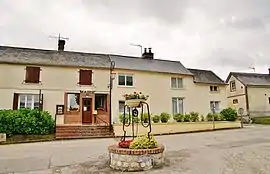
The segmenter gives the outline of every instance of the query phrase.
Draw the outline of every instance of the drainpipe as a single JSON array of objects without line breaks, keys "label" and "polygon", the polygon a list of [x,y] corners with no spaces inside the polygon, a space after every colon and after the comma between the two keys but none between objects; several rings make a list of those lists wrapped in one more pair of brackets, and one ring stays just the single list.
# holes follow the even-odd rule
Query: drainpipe
[{"label": "drainpipe", "polygon": [[111,105],[112,101],[112,84],[113,80],[112,75],[112,71],[113,71],[115,66],[115,62],[113,61],[112,60],[110,56],[111,55],[108,55],[110,59],[111,64],[110,67],[110,83],[109,85],[110,89],[110,93],[109,91],[110,95],[110,102],[109,117],[110,115],[109,119],[109,123],[110,131],[111,131],[113,130],[112,125],[112,103]]},{"label": "drainpipe", "polygon": [[246,103],[246,107],[247,115],[249,115],[250,117],[249,112],[249,105],[248,94],[247,85],[245,85],[245,93]]}]

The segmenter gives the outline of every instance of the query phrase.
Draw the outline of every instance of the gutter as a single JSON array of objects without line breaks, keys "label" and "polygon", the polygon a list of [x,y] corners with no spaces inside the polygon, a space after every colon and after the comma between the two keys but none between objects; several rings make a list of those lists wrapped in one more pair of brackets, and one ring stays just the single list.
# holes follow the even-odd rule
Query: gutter
[{"label": "gutter", "polygon": [[249,86],[245,85],[245,91],[246,105],[247,115],[249,115],[249,105],[248,92],[247,87]]}]

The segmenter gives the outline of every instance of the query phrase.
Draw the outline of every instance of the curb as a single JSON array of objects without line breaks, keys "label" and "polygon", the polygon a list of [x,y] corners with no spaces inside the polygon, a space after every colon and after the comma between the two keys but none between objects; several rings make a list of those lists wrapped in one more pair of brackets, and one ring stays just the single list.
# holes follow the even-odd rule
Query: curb
[{"label": "curb", "polygon": [[[157,136],[172,135],[183,134],[196,133],[211,132],[217,131],[228,130],[237,129],[241,129],[241,127],[231,127],[227,128],[223,128],[213,129],[197,130],[192,131],[180,132],[166,133],[162,133],[158,134],[156,133],[151,135]],[[118,135],[116,136],[115,137],[115,138],[119,138],[123,137]],[[131,136],[125,136],[128,137],[133,137]]]}]

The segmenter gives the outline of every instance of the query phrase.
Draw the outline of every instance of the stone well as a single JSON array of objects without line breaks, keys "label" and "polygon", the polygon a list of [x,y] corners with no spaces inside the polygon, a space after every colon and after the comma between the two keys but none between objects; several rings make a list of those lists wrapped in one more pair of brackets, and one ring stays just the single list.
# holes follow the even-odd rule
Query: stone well
[{"label": "stone well", "polygon": [[157,148],[149,149],[133,149],[121,148],[116,145],[113,145],[108,147],[110,158],[110,167],[113,169],[123,171],[141,171],[148,170],[154,167],[161,167],[164,163],[164,158],[163,154],[164,150],[164,146],[160,144]]}]

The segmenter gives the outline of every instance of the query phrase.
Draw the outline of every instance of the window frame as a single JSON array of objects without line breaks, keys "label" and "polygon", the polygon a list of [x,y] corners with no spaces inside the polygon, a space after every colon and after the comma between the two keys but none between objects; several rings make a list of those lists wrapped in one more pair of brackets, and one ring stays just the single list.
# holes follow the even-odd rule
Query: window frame
[{"label": "window frame", "polygon": [[[183,84],[183,78],[181,77],[171,77],[171,89],[183,89],[184,85]],[[173,83],[173,79],[175,79],[175,86],[177,87],[174,87]],[[179,87],[179,79],[181,79],[181,84]]]},{"label": "window frame", "polygon": [[[215,85],[211,85],[210,88],[210,92],[219,92],[219,87]],[[216,89],[216,90],[215,91],[215,89]]]},{"label": "window frame", "polygon": [[[134,87],[134,75],[132,74],[118,74],[117,79],[118,77],[117,81],[118,79],[118,86],[123,87]],[[127,85],[127,77],[131,77],[132,79],[132,85]],[[122,76],[124,77],[124,85],[120,84],[119,78],[120,79],[119,77]]]},{"label": "window frame", "polygon": [[[107,112],[107,96],[109,95],[105,94],[95,94],[95,104],[94,109],[96,110],[100,110],[100,109],[106,112]],[[102,97],[103,98],[103,102],[102,100],[104,106],[102,107],[97,108],[96,105],[97,99],[96,98],[98,97]]]},{"label": "window frame", "polygon": [[[220,112],[221,108],[220,109],[221,104],[221,101],[210,101],[210,110],[212,113],[212,102],[214,102],[215,108],[215,112]],[[216,108],[216,103],[218,103],[219,109],[218,107],[218,111]]]},{"label": "window frame", "polygon": [[[180,114],[184,114],[184,97],[172,97],[172,115]],[[174,109],[173,100],[176,100],[176,104],[177,108],[176,109],[176,113],[174,113]],[[182,100],[182,104],[181,102],[182,108],[182,112],[180,112],[180,110],[179,103],[180,105],[179,101]]]},{"label": "window frame", "polygon": [[[123,100],[119,100],[118,103],[118,114],[124,114],[124,109],[121,113],[120,110],[120,103],[123,103],[124,105],[125,106],[125,101]],[[126,114],[129,114],[128,107],[125,107],[123,108],[126,109]]]},{"label": "window frame", "polygon": [[[79,80],[78,85],[87,86],[87,85],[89,86],[93,84],[93,79],[92,74],[93,76],[93,71],[89,69],[80,69],[78,70],[79,74]],[[87,78],[86,76],[87,74]]]},{"label": "window frame", "polygon": [[40,74],[41,68],[37,66],[26,66],[25,69],[25,77],[24,82],[26,83],[33,84],[37,84],[41,82],[40,79]]},{"label": "window frame", "polygon": [[233,99],[233,104],[238,104],[238,99]]},{"label": "window frame", "polygon": [[[39,109],[40,107],[40,99],[39,94],[31,94],[25,93],[22,93],[18,94],[18,104],[17,109],[29,108],[30,109]],[[21,108],[21,97],[24,96],[25,96],[24,107]],[[31,95],[31,107],[29,107],[31,108],[27,107],[28,99]],[[38,103],[38,106],[36,107],[35,108],[35,103]],[[37,96],[37,101],[35,101],[35,96]]]},{"label": "window frame", "polygon": [[[236,91],[236,84],[235,80],[231,81],[230,82],[230,92],[232,92]],[[234,88],[233,86],[234,83]]]},{"label": "window frame", "polygon": [[[66,105],[65,109],[66,107],[65,111],[68,112],[79,112],[81,107],[81,100],[80,102],[81,98],[81,93],[71,92],[67,92],[66,95]],[[79,98],[78,109],[76,110],[70,110],[69,107],[69,94],[74,94],[79,96]]]}]

